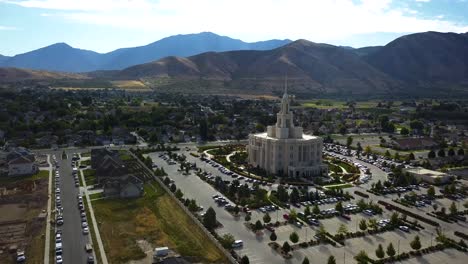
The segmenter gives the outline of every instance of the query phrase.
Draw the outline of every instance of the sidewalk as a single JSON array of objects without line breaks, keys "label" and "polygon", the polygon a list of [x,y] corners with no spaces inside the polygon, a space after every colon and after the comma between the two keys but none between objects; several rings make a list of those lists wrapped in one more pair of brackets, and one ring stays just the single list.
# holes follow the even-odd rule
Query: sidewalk
[{"label": "sidewalk", "polygon": [[44,264],[49,264],[50,243],[50,234],[51,224],[50,225],[51,218],[50,220],[51,214],[51,204],[52,176],[53,178],[52,171],[53,171],[51,162],[50,161],[50,155],[47,155],[47,161],[49,165],[49,172],[48,193],[47,214],[46,223],[45,244],[44,260]]},{"label": "sidewalk", "polygon": [[97,222],[95,218],[94,211],[92,205],[91,198],[90,200],[89,195],[83,172],[83,170],[80,170],[80,176],[82,180],[84,191],[84,193],[86,197],[86,201],[88,202],[88,206],[90,215],[94,228],[96,240],[97,241],[101,257],[102,263],[104,264],[108,264],[107,256],[106,256],[104,248],[100,234]]}]

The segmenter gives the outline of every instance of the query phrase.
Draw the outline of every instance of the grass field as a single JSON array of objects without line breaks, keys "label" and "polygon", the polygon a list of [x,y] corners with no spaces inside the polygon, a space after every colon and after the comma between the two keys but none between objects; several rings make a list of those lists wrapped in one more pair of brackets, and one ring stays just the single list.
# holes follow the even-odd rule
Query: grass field
[{"label": "grass field", "polygon": [[122,80],[120,81],[111,81],[112,85],[120,89],[132,91],[133,90],[144,90],[148,91],[152,90],[150,89],[144,84],[140,81],[136,80]]},{"label": "grass field", "polygon": [[91,169],[87,169],[83,171],[83,173],[86,183],[87,186],[92,185],[94,185],[96,183],[96,179],[95,170]]},{"label": "grass field", "polygon": [[0,184],[5,184],[24,181],[29,181],[36,180],[44,178],[48,178],[49,174],[49,171],[47,170],[39,170],[36,174],[32,175],[20,176],[8,177],[4,177],[0,178]]},{"label": "grass field", "polygon": [[143,259],[145,255],[136,243],[137,240],[144,239],[151,243],[153,247],[167,246],[184,256],[190,256],[203,263],[213,263],[228,262],[215,245],[211,243],[201,229],[195,225],[189,217],[164,190],[154,183],[156,191],[149,184],[145,185],[145,196],[137,199],[112,199],[98,200],[93,202],[101,234],[110,263],[123,263],[133,259]]}]

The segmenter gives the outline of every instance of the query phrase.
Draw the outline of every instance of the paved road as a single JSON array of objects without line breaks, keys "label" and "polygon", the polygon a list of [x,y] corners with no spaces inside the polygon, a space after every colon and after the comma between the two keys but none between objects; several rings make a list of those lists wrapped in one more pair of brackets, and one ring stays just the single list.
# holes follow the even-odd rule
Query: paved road
[{"label": "paved road", "polygon": [[64,224],[60,228],[62,229],[63,251],[63,257],[64,263],[79,264],[87,263],[87,254],[85,251],[85,246],[88,241],[88,236],[82,234],[80,213],[77,204],[77,196],[79,192],[75,186],[72,174],[71,159],[71,155],[68,155],[69,159],[63,160],[61,158],[61,151],[56,153],[57,160],[60,166],[59,170],[61,183],[60,184],[62,203],[64,210],[63,214],[64,220]]}]

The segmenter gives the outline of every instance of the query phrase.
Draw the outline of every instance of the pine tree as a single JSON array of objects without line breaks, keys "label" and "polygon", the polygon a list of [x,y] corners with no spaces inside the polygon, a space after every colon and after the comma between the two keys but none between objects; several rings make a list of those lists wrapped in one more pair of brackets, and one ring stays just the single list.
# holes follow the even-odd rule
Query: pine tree
[{"label": "pine tree", "polygon": [[386,252],[388,256],[392,257],[395,256],[396,252],[394,247],[392,243],[390,243],[387,248]]},{"label": "pine tree", "polygon": [[380,259],[384,258],[385,254],[385,252],[381,244],[379,244],[377,249],[375,253],[376,253],[376,256]]},{"label": "pine tree", "polygon": [[290,237],[289,237],[291,242],[293,243],[297,243],[299,241],[299,237],[297,233],[296,232],[292,232],[294,233],[291,233]]},{"label": "pine tree", "polygon": [[412,247],[415,250],[419,250],[421,248],[421,244],[419,236],[415,236],[414,240],[410,242],[411,249]]}]

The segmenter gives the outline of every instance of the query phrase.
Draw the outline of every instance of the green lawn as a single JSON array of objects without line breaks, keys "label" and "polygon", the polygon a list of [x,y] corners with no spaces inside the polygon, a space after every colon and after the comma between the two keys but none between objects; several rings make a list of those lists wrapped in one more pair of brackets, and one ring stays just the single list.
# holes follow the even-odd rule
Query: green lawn
[{"label": "green lawn", "polygon": [[91,152],[84,152],[86,153],[81,153],[81,157],[91,157]]},{"label": "green lawn", "polygon": [[49,177],[49,170],[39,170],[36,174],[32,175],[18,176],[8,177],[4,177],[0,178],[0,184],[6,184],[11,183],[24,181],[28,181],[37,180]]},{"label": "green lawn", "polygon": [[98,193],[96,193],[89,195],[89,198],[92,200],[104,197],[102,192]]},{"label": "green lawn", "polygon": [[91,165],[91,160],[83,160],[85,161],[80,161],[80,165],[89,166]]},{"label": "green lawn", "polygon": [[339,184],[331,185],[323,186],[324,188],[331,189],[343,189],[353,187],[353,185],[348,183],[343,183],[345,184]]},{"label": "green lawn", "polygon": [[196,262],[207,263],[226,263],[227,261],[223,255],[214,244],[210,242],[200,228],[193,223],[191,219],[161,187],[154,183],[156,191],[146,183],[145,188],[145,196],[137,199],[105,199],[93,201],[96,215],[108,258],[110,263],[124,263],[131,260],[142,259],[145,255],[137,245],[135,240],[146,239],[153,247],[162,246],[168,246],[184,256],[193,256]]},{"label": "green lawn", "polygon": [[86,182],[87,187],[89,185],[94,185],[96,182],[96,174],[95,170],[91,169],[85,169],[87,170],[83,170],[83,174]]}]

